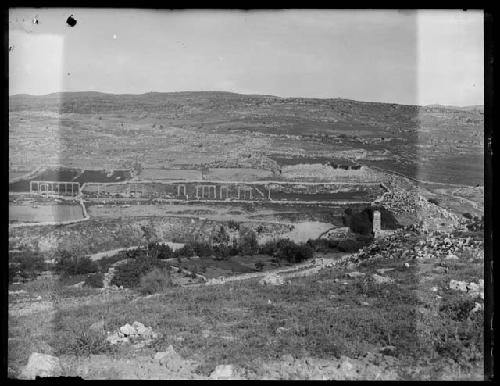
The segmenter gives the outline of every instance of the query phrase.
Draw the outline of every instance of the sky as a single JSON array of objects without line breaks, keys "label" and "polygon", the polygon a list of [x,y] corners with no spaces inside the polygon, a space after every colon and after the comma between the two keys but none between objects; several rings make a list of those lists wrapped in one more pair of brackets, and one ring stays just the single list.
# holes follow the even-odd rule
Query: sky
[{"label": "sky", "polygon": [[[437,104],[461,106],[483,104],[483,15],[482,11],[319,10],[233,11],[198,10],[178,11],[123,9],[42,9],[14,8],[9,11],[9,88],[9,95],[20,94],[42,95],[62,91],[98,91],[119,94],[139,94],[152,91],[162,92],[185,91],[228,91],[246,94],[262,94],[286,97],[335,98],[407,104]],[[65,19],[72,14],[77,21],[76,27],[67,26]]]}]

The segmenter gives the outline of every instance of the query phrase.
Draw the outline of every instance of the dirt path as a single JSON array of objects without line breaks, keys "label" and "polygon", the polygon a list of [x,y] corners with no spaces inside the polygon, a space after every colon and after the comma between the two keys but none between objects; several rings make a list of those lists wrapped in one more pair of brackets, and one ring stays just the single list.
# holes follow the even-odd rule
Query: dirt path
[{"label": "dirt path", "polygon": [[351,260],[356,254],[349,254],[337,259],[320,257],[317,257],[309,261],[295,265],[292,267],[279,268],[277,269],[260,272],[243,274],[229,277],[220,277],[212,279],[203,284],[194,284],[189,286],[212,285],[223,284],[230,282],[238,281],[256,278],[261,278],[267,275],[275,274],[281,276],[285,279],[289,279],[295,277],[305,277],[317,273],[323,268],[339,266]]}]

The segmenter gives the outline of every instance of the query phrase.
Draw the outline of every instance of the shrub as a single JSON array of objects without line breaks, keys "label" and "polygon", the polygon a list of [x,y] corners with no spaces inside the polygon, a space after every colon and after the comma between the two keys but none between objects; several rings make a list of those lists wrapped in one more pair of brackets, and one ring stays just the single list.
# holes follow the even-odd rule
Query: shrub
[{"label": "shrub", "polygon": [[99,268],[97,264],[90,259],[90,257],[84,256],[77,256],[67,251],[61,251],[56,253],[56,263],[54,267],[55,271],[64,275],[75,275],[93,273],[97,272]]},{"label": "shrub", "polygon": [[307,245],[297,245],[292,240],[283,239],[279,240],[277,244],[279,249],[278,252],[278,257],[291,263],[298,263],[313,257],[313,251],[311,247]]},{"label": "shrub", "polygon": [[219,230],[212,236],[212,242],[215,244],[220,244],[227,245],[230,239],[230,237],[229,235],[223,226],[221,226]]},{"label": "shrub", "polygon": [[277,242],[273,240],[269,240],[261,246],[260,245],[259,252],[261,254],[273,256],[278,250]]},{"label": "shrub", "polygon": [[179,249],[175,252],[178,256],[191,257],[195,255],[195,252],[193,248],[190,244],[186,244],[181,248]]},{"label": "shrub", "polygon": [[466,212],[467,213],[463,213],[463,217],[465,217],[467,219],[471,220],[473,217],[470,213]]},{"label": "shrub", "polygon": [[155,242],[153,243],[149,243],[148,246],[148,250],[150,257],[154,258],[163,259],[168,259],[174,257],[174,253],[172,249],[169,245],[163,245]]},{"label": "shrub", "polygon": [[338,242],[338,246],[337,247],[339,251],[344,252],[356,252],[368,244],[370,240],[368,239],[346,239]]},{"label": "shrub", "polygon": [[103,284],[104,274],[100,272],[97,273],[89,274],[86,279],[85,281],[85,285],[92,288],[102,288]]},{"label": "shrub", "polygon": [[42,271],[46,270],[46,264],[44,261],[43,256],[35,252],[28,251],[24,251],[20,253],[13,253],[9,255],[9,283],[13,282],[16,276],[20,277],[23,280],[30,280],[36,278]]},{"label": "shrub", "polygon": [[222,259],[228,258],[231,255],[232,247],[230,247],[226,245],[218,245],[213,248],[216,256]]},{"label": "shrub", "polygon": [[240,230],[240,236],[238,246],[241,254],[249,255],[253,255],[258,254],[259,248],[256,235],[253,230]]},{"label": "shrub", "polygon": [[149,257],[140,257],[135,259],[127,261],[127,262],[116,267],[116,272],[112,279],[110,284],[118,286],[122,286],[126,288],[133,288],[137,287],[140,283],[140,278],[146,273],[153,270],[155,268],[160,266],[161,262],[157,259]]},{"label": "shrub", "polygon": [[173,282],[171,278],[170,271],[166,269],[156,268],[148,272],[141,276],[140,281],[140,285],[139,289],[142,294],[153,294],[164,290],[173,286]]},{"label": "shrub", "polygon": [[315,251],[327,251],[332,249],[336,249],[338,246],[338,242],[337,240],[325,239],[309,239],[306,244],[310,247]]},{"label": "shrub", "polygon": [[214,251],[212,247],[209,243],[205,242],[195,242],[191,244],[191,248],[193,249],[195,254],[201,257],[207,257],[213,255],[214,255]]},{"label": "shrub", "polygon": [[255,265],[255,269],[260,272],[261,271],[263,270],[264,266],[264,264],[263,263],[259,261],[260,262],[256,262]]},{"label": "shrub", "polygon": [[99,354],[106,353],[111,351],[111,346],[106,340],[106,335],[102,332],[98,332],[85,329],[73,332],[73,340],[68,343],[65,352],[73,354],[79,356],[86,355],[86,356]]}]

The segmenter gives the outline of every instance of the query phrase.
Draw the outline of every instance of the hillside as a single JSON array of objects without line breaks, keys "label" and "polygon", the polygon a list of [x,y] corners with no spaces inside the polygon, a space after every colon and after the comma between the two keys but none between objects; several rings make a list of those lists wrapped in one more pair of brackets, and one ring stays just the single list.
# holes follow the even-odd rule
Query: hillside
[{"label": "hillside", "polygon": [[483,111],[475,108],[455,108],[440,106],[417,106],[363,102],[341,99],[283,98],[265,95],[243,95],[227,92],[204,92],[148,93],[140,95],[117,95],[94,92],[53,93],[45,96],[13,95],[9,99],[10,162],[13,170],[27,170],[44,163],[62,163],[68,166],[87,167],[104,164],[110,168],[125,167],[136,160],[149,167],[247,166],[268,169],[281,167],[274,159],[301,159],[308,163],[318,159],[348,159],[370,166],[376,166],[425,180],[473,185],[483,184]]}]

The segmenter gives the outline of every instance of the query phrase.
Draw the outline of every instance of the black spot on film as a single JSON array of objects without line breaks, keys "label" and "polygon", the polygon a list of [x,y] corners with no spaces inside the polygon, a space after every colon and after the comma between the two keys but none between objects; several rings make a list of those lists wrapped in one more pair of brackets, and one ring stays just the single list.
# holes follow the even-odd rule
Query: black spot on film
[{"label": "black spot on film", "polygon": [[71,15],[67,18],[66,22],[69,26],[73,27],[77,24],[77,20],[73,18],[73,15]]}]

